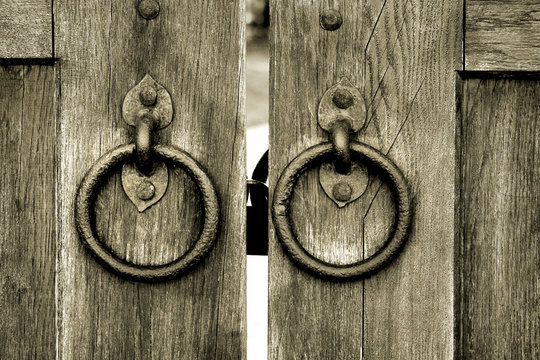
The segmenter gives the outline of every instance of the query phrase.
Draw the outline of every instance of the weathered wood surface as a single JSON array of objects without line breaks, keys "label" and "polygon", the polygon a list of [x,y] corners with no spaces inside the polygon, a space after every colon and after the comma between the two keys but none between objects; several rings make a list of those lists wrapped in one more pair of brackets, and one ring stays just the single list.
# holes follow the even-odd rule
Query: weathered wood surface
[{"label": "weathered wood surface", "polygon": [[0,67],[0,164],[2,171],[0,177],[1,191],[0,211],[1,217],[0,234],[0,359],[54,359],[56,342],[55,280],[56,246],[55,226],[56,218],[55,148],[56,142],[55,68],[46,66]]},{"label": "weathered wood surface", "polygon": [[509,70],[540,71],[540,1],[534,0],[467,0],[465,12],[466,16],[465,31],[465,70],[511,71]]},{"label": "weathered wood surface", "polygon": [[[56,53],[61,60],[60,151],[60,242],[58,290],[59,294],[59,356],[64,359],[245,359],[245,191],[244,130],[243,1],[160,1],[161,11],[156,19],[148,21],[139,16],[136,8],[138,1],[60,1],[55,1]],[[73,222],[73,203],[76,187],[84,173],[99,156],[120,144],[133,141],[133,132],[120,116],[124,95],[148,73],[168,90],[173,100],[174,118],[170,127],[159,132],[159,142],[180,146],[201,163],[215,183],[222,211],[218,240],[210,255],[194,271],[179,279],[161,284],[146,284],[128,281],[111,274],[89,256],[79,241]],[[199,190],[184,172],[177,169],[171,173],[168,191],[160,202],[142,214],[125,198],[117,172],[104,186],[96,203],[96,222],[102,239],[118,255],[138,264],[158,264],[168,262],[185,252],[200,229],[204,214]]]},{"label": "weathered wood surface", "polygon": [[[379,273],[363,281],[339,283],[321,280],[298,268],[289,260],[274,235],[270,238],[269,259],[269,359],[451,359],[453,355],[453,295],[455,123],[455,70],[461,68],[461,27],[462,3],[446,1],[346,1],[339,3],[305,0],[294,2],[272,1],[271,6],[271,42],[270,171],[271,193],[281,171],[296,156],[309,147],[328,140],[328,135],[317,126],[317,105],[324,92],[343,77],[347,77],[360,89],[368,109],[366,126],[357,139],[384,151],[404,171],[415,200],[415,216],[410,238],[399,258]],[[394,210],[388,188],[373,174],[365,197],[340,210],[323,192],[318,182],[318,168],[307,171],[298,182],[292,202],[293,225],[303,246],[320,259],[339,264],[350,263],[370,255],[383,244],[389,232]],[[333,33],[322,30],[319,25],[319,9],[339,9],[343,16],[343,26]]]},{"label": "weathered wood surface", "polygon": [[461,185],[459,215],[461,241],[458,248],[457,288],[458,359],[540,359],[540,217],[539,168],[540,149],[538,141],[540,134],[538,123],[540,116],[540,82],[527,80],[488,80],[468,79],[463,86],[463,101],[461,107],[461,173],[459,177]]},{"label": "weathered wood surface", "polygon": [[53,36],[52,13],[52,0],[2,0],[0,3],[0,58],[49,58],[53,57]]}]

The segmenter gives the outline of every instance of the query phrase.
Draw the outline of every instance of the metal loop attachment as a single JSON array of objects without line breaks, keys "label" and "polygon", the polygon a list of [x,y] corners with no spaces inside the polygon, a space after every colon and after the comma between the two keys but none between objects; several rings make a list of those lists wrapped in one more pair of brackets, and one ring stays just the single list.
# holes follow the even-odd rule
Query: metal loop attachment
[{"label": "metal loop attachment", "polygon": [[152,132],[155,124],[154,119],[155,118],[148,114],[143,116],[137,121],[136,130],[136,162],[137,168],[143,175],[150,175],[154,167],[152,156]]},{"label": "metal loop attachment", "polygon": [[300,266],[319,276],[336,280],[346,280],[364,277],[379,270],[397,256],[408,236],[412,220],[412,210],[410,194],[405,178],[397,166],[385,155],[368,145],[352,141],[349,148],[353,159],[376,169],[387,179],[397,202],[396,208],[397,212],[395,222],[389,238],[381,249],[370,257],[353,264],[345,265],[336,265],[318,259],[306,251],[298,241],[291,224],[290,202],[293,194],[293,190],[300,175],[309,168],[332,157],[334,149],[334,144],[328,142],[311,147],[296,157],[283,171],[276,185],[273,196],[272,209],[273,222],[279,239],[290,258]]},{"label": "metal loop attachment", "polygon": [[190,249],[177,259],[167,264],[156,266],[150,266],[136,265],[118,257],[100,241],[94,227],[94,204],[101,185],[120,164],[130,163],[135,159],[136,144],[126,144],[112,150],[102,156],[89,170],[84,177],[78,189],[75,204],[75,218],[76,226],[82,241],[90,253],[107,268],[119,275],[126,278],[143,281],[158,281],[173,278],[188,271],[201,261],[214,245],[216,239],[219,221],[219,207],[218,198],[214,187],[209,177],[197,162],[187,153],[173,146],[156,145],[153,150],[154,155],[162,161],[182,168],[193,178],[202,194],[205,218],[203,227],[198,239]]},{"label": "metal loop attachment", "polygon": [[335,155],[335,168],[338,173],[343,174],[348,174],[351,169],[351,159],[349,145],[350,140],[349,135],[351,128],[350,123],[346,120],[341,120],[335,122],[332,129],[331,135],[334,155]]}]

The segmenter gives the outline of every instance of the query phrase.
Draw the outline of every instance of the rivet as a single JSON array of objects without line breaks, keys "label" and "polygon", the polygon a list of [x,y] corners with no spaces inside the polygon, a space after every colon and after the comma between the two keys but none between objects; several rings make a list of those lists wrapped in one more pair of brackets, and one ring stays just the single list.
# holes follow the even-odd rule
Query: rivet
[{"label": "rivet", "polygon": [[344,182],[340,182],[333,186],[332,193],[335,199],[342,202],[345,202],[350,200],[352,195],[352,189],[350,185]]},{"label": "rivet", "polygon": [[155,104],[157,99],[157,93],[154,87],[150,86],[145,86],[139,93],[139,98],[142,104],[147,106],[151,106]]},{"label": "rivet", "polygon": [[332,100],[335,106],[336,106],[341,109],[346,109],[350,107],[354,104],[354,98],[351,92],[346,89],[338,89],[334,92]]},{"label": "rivet", "polygon": [[336,10],[323,10],[320,14],[320,24],[322,28],[329,31],[333,31],[339,29],[341,26],[343,21],[342,16],[340,12]]},{"label": "rivet", "polygon": [[158,15],[160,10],[160,6],[158,2],[155,0],[141,0],[138,5],[138,10],[140,15],[144,18],[148,20],[154,19]]},{"label": "rivet", "polygon": [[154,196],[155,192],[155,186],[149,181],[147,180],[143,180],[137,187],[137,195],[139,199],[144,200],[149,200]]}]

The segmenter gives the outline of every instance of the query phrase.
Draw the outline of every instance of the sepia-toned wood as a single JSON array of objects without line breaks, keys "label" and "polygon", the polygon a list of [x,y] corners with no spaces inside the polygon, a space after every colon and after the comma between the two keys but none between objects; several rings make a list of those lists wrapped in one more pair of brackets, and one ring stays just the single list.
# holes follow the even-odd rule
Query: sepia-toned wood
[{"label": "sepia-toned wood", "polygon": [[[244,18],[244,1],[160,1],[160,13],[154,20],[145,20],[138,14],[137,1],[60,1],[55,1],[56,54],[61,58],[60,153],[60,238],[58,291],[59,295],[59,351],[61,359],[244,359],[246,355],[245,286],[245,189],[244,68],[243,64]],[[216,245],[207,258],[190,273],[176,280],[154,284],[127,281],[109,273],[86,252],[78,238],[73,221],[73,204],[76,188],[84,173],[100,156],[118,145],[133,141],[133,130],[121,118],[121,107],[125,94],[148,73],[167,90],[173,99],[174,115],[172,125],[156,134],[156,142],[177,145],[193,156],[207,172],[214,183],[219,197],[222,217]],[[95,205],[97,234],[119,256],[137,264],[163,264],[175,259],[189,249],[200,230],[204,215],[200,192],[183,170],[171,169],[168,190],[162,200],[143,213],[139,213],[123,192],[118,171],[103,185]]]},{"label": "sepia-toned wood", "polygon": [[466,16],[465,29],[465,70],[478,70],[501,71],[517,70],[526,71],[540,71],[540,1],[533,0],[467,0],[465,11]]},{"label": "sepia-toned wood", "polygon": [[469,79],[463,83],[463,100],[461,106],[461,172],[459,178],[461,185],[459,208],[460,238],[457,255],[459,268],[456,268],[457,284],[458,359],[484,358],[489,359],[540,359],[540,254],[538,246],[540,239],[540,216],[538,211],[540,204],[539,184],[540,130],[538,123],[540,116],[540,82],[531,80]]},{"label": "sepia-toned wood", "polygon": [[0,58],[8,59],[37,58],[49,58],[53,57],[53,47],[52,0],[2,0],[0,3]]},{"label": "sepia-toned wood", "polygon": [[55,66],[10,66],[0,68],[0,163],[2,170],[0,177],[1,188],[0,215],[0,359],[54,359],[56,351],[55,269],[56,239],[55,234],[56,210],[55,153],[56,143]]},{"label": "sepia-toned wood", "polygon": [[[461,68],[461,3],[440,1],[325,1],[305,0],[294,2],[272,1],[271,10],[270,189],[271,193],[280,173],[293,158],[309,147],[328,140],[329,136],[318,126],[316,118],[318,103],[325,91],[345,76],[362,92],[367,109],[366,126],[355,139],[369,144],[387,154],[403,171],[408,180],[414,200],[415,215],[410,239],[399,257],[379,273],[365,280],[338,283],[319,279],[300,269],[290,261],[272,232],[269,249],[269,359],[387,359],[400,358],[451,359],[453,355],[453,276],[455,128],[455,70]],[[384,244],[390,233],[395,211],[389,187],[379,179],[377,169],[370,169],[370,183],[363,197],[340,210],[325,194],[319,184],[318,168],[307,170],[297,183],[291,205],[292,223],[299,240],[308,251],[320,259],[336,264],[352,263],[371,255]],[[323,31],[319,24],[319,10],[332,8],[340,11],[343,17],[343,26],[335,31]]]}]

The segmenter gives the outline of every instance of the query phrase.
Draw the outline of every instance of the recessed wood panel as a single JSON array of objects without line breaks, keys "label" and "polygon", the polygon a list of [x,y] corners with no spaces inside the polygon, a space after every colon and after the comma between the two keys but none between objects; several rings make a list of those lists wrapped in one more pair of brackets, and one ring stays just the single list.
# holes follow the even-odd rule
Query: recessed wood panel
[{"label": "recessed wood panel", "polygon": [[0,350],[0,359],[24,359],[35,358],[54,359],[56,355],[56,303],[55,294],[56,266],[56,150],[56,68],[51,66],[10,66],[0,68],[0,165],[2,170],[0,177]]},{"label": "recessed wood panel", "polygon": [[459,178],[461,186],[459,203],[460,241],[457,254],[457,319],[459,358],[464,359],[478,358],[478,354],[487,359],[540,359],[540,212],[540,148],[539,144],[540,132],[538,121],[540,117],[540,82],[533,80],[481,79],[467,79],[463,85],[462,103],[460,108],[461,122],[461,172]]}]

